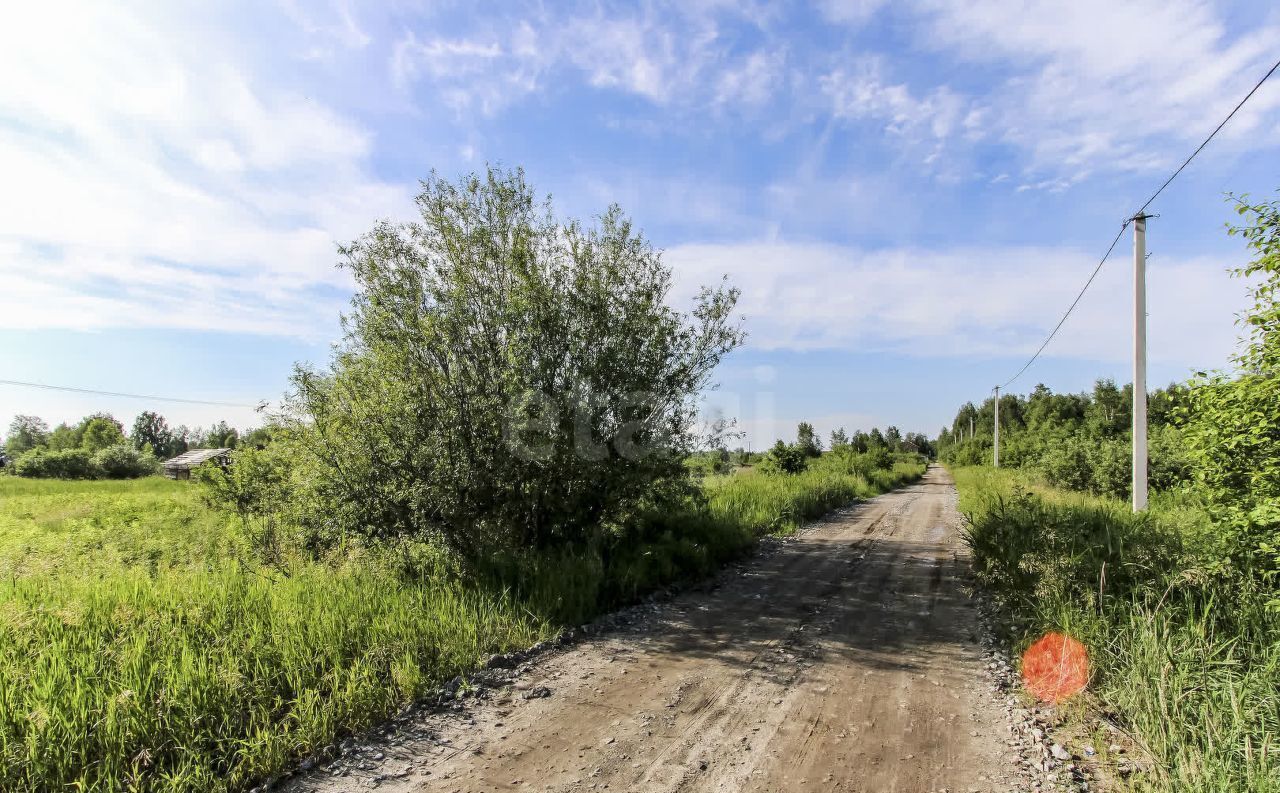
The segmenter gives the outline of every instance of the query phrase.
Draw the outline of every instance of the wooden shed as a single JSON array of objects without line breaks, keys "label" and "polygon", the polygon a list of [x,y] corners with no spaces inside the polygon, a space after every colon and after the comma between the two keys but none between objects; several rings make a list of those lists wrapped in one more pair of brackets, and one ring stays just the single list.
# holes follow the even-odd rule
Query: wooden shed
[{"label": "wooden shed", "polygon": [[225,467],[229,463],[231,448],[217,448],[215,449],[196,449],[188,451],[164,462],[163,467],[165,476],[172,479],[189,479],[194,468],[205,463],[211,462]]}]

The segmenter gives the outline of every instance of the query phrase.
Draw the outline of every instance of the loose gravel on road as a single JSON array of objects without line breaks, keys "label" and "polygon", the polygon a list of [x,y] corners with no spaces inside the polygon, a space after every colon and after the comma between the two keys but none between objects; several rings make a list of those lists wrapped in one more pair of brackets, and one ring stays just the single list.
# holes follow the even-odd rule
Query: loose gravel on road
[{"label": "loose gravel on road", "polygon": [[342,791],[677,791],[1000,791],[1052,789],[1058,779],[1081,789],[1064,764],[1030,711],[1016,703],[1011,671],[991,642],[975,600],[965,589],[967,558],[959,533],[955,486],[945,470],[934,465],[920,482],[838,512],[788,540],[767,542],[752,560],[706,585],[668,599],[627,609],[563,646],[495,659],[470,682],[454,681],[436,705],[407,715],[363,741],[350,741],[338,759],[314,764],[284,786],[292,793]]}]

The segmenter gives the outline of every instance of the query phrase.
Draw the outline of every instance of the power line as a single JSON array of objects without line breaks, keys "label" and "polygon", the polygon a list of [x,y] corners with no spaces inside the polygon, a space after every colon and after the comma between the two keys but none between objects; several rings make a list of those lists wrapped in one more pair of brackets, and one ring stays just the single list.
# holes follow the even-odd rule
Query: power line
[{"label": "power line", "polygon": [[1014,376],[999,387],[1003,389],[1019,378],[1032,364],[1046,348],[1056,335],[1095,279],[1099,272],[1114,250],[1130,221],[1126,220],[1123,224],[1086,282],[1053,330],[1035,353]]},{"label": "power line", "polygon": [[1134,215],[1142,214],[1150,205],[1204,148],[1254,94],[1280,67],[1280,61],[1277,61],[1246,95],[1178,168],[1140,208]]},{"label": "power line", "polygon": [[7,385],[76,393],[154,401],[252,409],[257,410],[268,404],[264,402],[258,405],[171,397],[125,393],[21,381],[5,380],[0,380],[0,385]]},{"label": "power line", "polygon": [[1103,266],[1110,256],[1130,222],[1135,218],[1144,214],[1146,210],[1224,127],[1265,82],[1280,68],[1280,60],[1271,67],[1245,96],[1185,160],[1142,205],[1139,210],[1126,219],[1105,253],[1082,288],[1046,340],[1018,372],[1000,387],[1002,389],[1014,382],[1029,368],[1054,338],[1093,282]]}]

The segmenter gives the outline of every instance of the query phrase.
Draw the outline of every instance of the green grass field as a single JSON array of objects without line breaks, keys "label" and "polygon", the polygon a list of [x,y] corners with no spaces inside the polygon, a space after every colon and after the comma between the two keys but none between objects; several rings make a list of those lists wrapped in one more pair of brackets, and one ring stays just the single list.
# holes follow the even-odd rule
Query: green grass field
[{"label": "green grass field", "polygon": [[1150,752],[1151,768],[1128,781],[1134,790],[1280,792],[1280,613],[1266,605],[1273,593],[1227,576],[1217,565],[1219,537],[1193,495],[1172,493],[1156,494],[1147,515],[1135,517],[1124,502],[1056,490],[1024,473],[986,468],[958,468],[954,472],[961,495],[960,509],[971,516],[970,538],[975,554],[975,570],[1019,625],[1014,649],[1019,651],[1048,629],[1074,634],[1088,647],[1093,673],[1089,694]]},{"label": "green grass field", "polygon": [[924,467],[900,462],[893,471],[875,471],[871,481],[821,468],[790,477],[754,475],[711,478],[704,485],[708,497],[647,544],[620,555],[604,581],[561,575],[569,567],[552,565],[541,589],[519,600],[502,592],[466,587],[424,565],[406,565],[403,550],[350,547],[322,561],[292,558],[282,571],[260,565],[241,541],[233,519],[203,507],[194,484],[157,479],[75,482],[0,477],[0,789],[165,790],[240,790],[274,774],[347,734],[364,729],[493,653],[523,647],[559,632],[567,598],[576,619],[677,579],[705,574],[765,532],[789,533],[808,519],[919,476]]}]

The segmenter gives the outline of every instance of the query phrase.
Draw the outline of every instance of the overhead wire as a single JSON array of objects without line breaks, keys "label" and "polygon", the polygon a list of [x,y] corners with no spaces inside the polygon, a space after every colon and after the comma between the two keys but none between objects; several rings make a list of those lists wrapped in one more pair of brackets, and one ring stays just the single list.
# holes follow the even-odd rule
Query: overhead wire
[{"label": "overhead wire", "polygon": [[153,401],[238,408],[245,408],[255,410],[263,409],[267,403],[263,402],[256,405],[219,401],[205,400],[127,393],[32,382],[0,379],[0,385],[5,385],[26,387],[57,391]]},{"label": "overhead wire", "polygon": [[1135,219],[1145,216],[1145,212],[1162,193],[1205,148],[1212,140],[1261,87],[1280,67],[1279,59],[1234,107],[1202,142],[1141,206],[1137,211],[1125,219],[1115,237],[1081,289],[1064,314],[1044,342],[1016,374],[998,388],[1003,389],[1022,376],[1048,346],[1079,303],[1114,250],[1128,225]]}]

